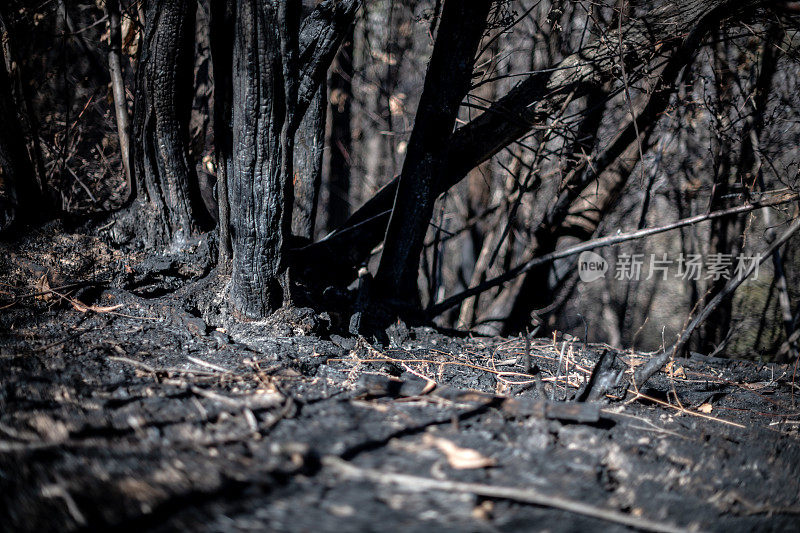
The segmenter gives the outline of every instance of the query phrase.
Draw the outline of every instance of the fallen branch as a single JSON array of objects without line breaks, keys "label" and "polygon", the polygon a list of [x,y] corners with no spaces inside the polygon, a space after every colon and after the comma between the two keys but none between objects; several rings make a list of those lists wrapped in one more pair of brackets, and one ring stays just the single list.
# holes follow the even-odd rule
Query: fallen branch
[{"label": "fallen branch", "polygon": [[465,290],[433,306],[429,311],[429,316],[434,317],[459,304],[466,299],[496,287],[502,285],[537,266],[586,251],[617,244],[646,237],[702,222],[749,212],[766,207],[775,206],[792,202],[798,199],[798,194],[791,194],[782,197],[721,210],[679,220],[675,222],[661,226],[590,240],[578,245],[553,252],[533,259],[515,267],[501,275],[486,281],[474,287]]},{"label": "fallen branch", "polygon": [[658,404],[664,407],[673,409],[687,415],[698,417],[728,425],[741,429],[747,429],[744,425],[709,415],[687,409],[684,407],[680,407],[633,390],[628,390],[636,396],[630,401],[633,401],[641,399]]},{"label": "fallen branch", "polygon": [[108,306],[87,305],[67,295],[52,289],[49,291],[54,294],[64,301],[68,303],[77,311],[82,313],[86,313],[90,311],[100,314],[110,313],[117,314],[112,312],[124,306],[123,304],[119,304]]},{"label": "fallen branch", "polygon": [[435,479],[411,475],[357,467],[335,456],[325,456],[320,460],[324,466],[347,478],[367,481],[384,485],[395,485],[413,491],[435,490],[449,492],[473,494],[489,498],[498,498],[558,509],[646,531],[661,532],[679,532],[685,530],[674,525],[638,517],[610,509],[606,509],[563,497],[546,494],[535,489],[503,486]]}]

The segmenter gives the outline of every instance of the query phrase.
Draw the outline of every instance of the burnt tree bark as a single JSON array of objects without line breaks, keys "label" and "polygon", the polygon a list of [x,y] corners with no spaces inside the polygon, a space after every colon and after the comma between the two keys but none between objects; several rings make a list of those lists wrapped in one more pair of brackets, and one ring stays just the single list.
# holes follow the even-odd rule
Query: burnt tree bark
[{"label": "burnt tree bark", "polygon": [[[302,2],[240,0],[234,4],[212,3],[213,47],[216,91],[215,132],[218,153],[220,242],[219,272],[232,274],[227,295],[234,313],[243,318],[263,318],[290,299],[290,290],[286,256],[292,226],[295,135],[309,107],[319,104],[319,113],[312,111],[307,122],[317,149],[311,161],[312,167],[320,167],[324,127],[319,124],[326,105],[319,99],[328,68],[361,3],[357,0],[326,0],[318,4],[300,24]],[[314,200],[303,203],[308,207],[304,231],[309,233]],[[308,179],[312,190],[319,179]],[[319,171],[312,168],[309,175]]]},{"label": "burnt tree bark", "polygon": [[232,135],[233,157],[228,181],[233,259],[229,298],[235,312],[247,318],[262,318],[282,305],[289,295],[288,275],[284,252],[290,233],[292,202],[293,136],[292,125],[297,101],[298,79],[297,63],[300,7],[300,2],[240,0],[237,7],[234,35],[232,93]]},{"label": "burnt tree bark", "polygon": [[232,153],[232,112],[231,107],[234,10],[235,6],[232,2],[224,2],[217,0],[211,0],[210,5],[210,37],[212,64],[214,83],[214,138],[216,161],[216,186],[218,211],[217,215],[218,241],[217,272],[223,274],[230,274],[232,251],[230,233],[230,210],[228,196],[228,177],[231,171]]},{"label": "burnt tree bark", "polygon": [[144,245],[166,245],[181,246],[211,225],[211,220],[203,204],[193,163],[188,156],[189,137],[188,128],[192,102],[195,9],[197,4],[191,0],[154,0],[148,3],[136,84],[134,116],[135,158],[137,227],[133,230]]},{"label": "burnt tree bark", "polygon": [[395,300],[408,300],[418,293],[416,286],[417,274],[424,239],[439,190],[433,183],[444,170],[447,143],[454,127],[460,105],[469,90],[475,57],[486,28],[491,1],[460,2],[450,0],[445,3],[421,98],[398,185],[392,213],[384,241],[384,248],[376,278],[378,292]]},{"label": "burnt tree bark", "polygon": [[292,126],[295,131],[317,93],[317,89],[327,75],[328,71],[343,40],[351,28],[356,14],[364,0],[325,0],[320,2],[311,14],[304,19],[300,31],[300,62],[297,107]]},{"label": "burnt tree bark", "polygon": [[331,231],[345,222],[349,214],[349,195],[351,178],[352,132],[351,126],[352,112],[353,42],[353,32],[351,31],[344,41],[333,66],[329,81],[331,122],[330,127],[330,155],[328,180],[327,229]]},{"label": "burnt tree bark", "polygon": [[323,82],[320,86],[306,113],[295,136],[294,159],[294,207],[292,215],[292,234],[310,241],[314,235],[321,182],[325,141],[325,128],[327,105],[327,85]]},{"label": "burnt tree bark", "polygon": [[[294,159],[294,208],[292,214],[292,234],[308,241],[313,239],[316,221],[322,174],[327,108],[327,82],[323,78],[299,126],[295,136]],[[300,50],[308,49],[311,36],[307,33],[300,32]],[[307,0],[303,4],[303,19],[308,18],[313,8],[312,3]]]}]

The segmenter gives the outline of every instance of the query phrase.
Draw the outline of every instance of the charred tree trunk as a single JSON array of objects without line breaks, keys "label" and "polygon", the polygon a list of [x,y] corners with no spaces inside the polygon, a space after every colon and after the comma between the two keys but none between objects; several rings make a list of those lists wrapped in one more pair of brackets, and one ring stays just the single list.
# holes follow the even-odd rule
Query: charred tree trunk
[{"label": "charred tree trunk", "polygon": [[235,311],[247,318],[264,318],[287,300],[289,289],[285,250],[291,230],[293,146],[292,124],[297,100],[298,78],[297,62],[300,7],[300,2],[240,0],[237,5],[233,56],[232,125],[233,160],[228,180],[233,261],[229,297]]},{"label": "charred tree trunk", "polygon": [[[235,314],[244,318],[263,318],[290,299],[290,290],[286,256],[291,234],[293,200],[294,138],[308,109],[319,103],[319,110],[310,112],[308,132],[312,130],[317,150],[311,164],[319,169],[324,127],[319,124],[325,105],[319,98],[328,68],[360,5],[358,0],[327,0],[320,2],[301,24],[301,0],[283,1],[240,0],[234,4],[225,6],[220,2],[212,4],[213,49],[216,87],[215,132],[218,158],[220,225],[220,272],[230,272],[229,301]],[[305,224],[312,223],[314,200],[303,204],[310,206]],[[311,178],[312,191],[316,180]]]},{"label": "charred tree trunk", "polygon": [[17,107],[14,102],[10,78],[6,69],[5,55],[2,43],[0,43],[0,232],[6,230],[22,218],[30,218],[37,213],[36,200],[40,195],[36,184],[33,166],[28,156],[25,140],[17,114]]},{"label": "charred tree trunk", "polygon": [[491,1],[485,0],[464,3],[450,0],[445,3],[416,118],[399,182],[393,210],[384,242],[384,248],[376,278],[377,291],[392,299],[406,301],[418,294],[416,283],[419,263],[427,227],[432,215],[435,200],[439,193],[434,181],[444,170],[447,144],[454,127],[460,105],[469,90],[475,56],[486,27]]},{"label": "charred tree trunk", "polygon": [[[294,208],[292,214],[292,233],[306,241],[313,239],[316,221],[322,174],[327,112],[327,85],[323,78],[295,134],[294,161]],[[313,2],[306,0],[303,3],[303,19],[308,18],[313,9]],[[309,49],[310,35],[300,33],[300,50]]]},{"label": "charred tree trunk", "polygon": [[330,127],[330,155],[328,181],[327,227],[330,231],[343,224],[349,215],[350,205],[349,199],[351,176],[352,136],[351,122],[352,116],[353,39],[352,30],[345,40],[333,66],[329,81],[331,122]]},{"label": "charred tree trunk", "polygon": [[324,150],[325,144],[325,127],[327,107],[327,85],[323,82],[308,109],[295,136],[294,157],[294,207],[292,215],[292,234],[308,241],[313,239],[314,235],[321,182]]},{"label": "charred tree trunk", "polygon": [[216,171],[218,245],[217,273],[230,274],[232,254],[230,232],[230,207],[228,197],[228,177],[231,171],[232,153],[232,112],[231,108],[234,11],[234,3],[211,0],[210,5],[210,38],[214,86],[214,139],[216,158]]},{"label": "charred tree trunk", "polygon": [[193,97],[194,33],[196,3],[191,0],[152,0],[147,7],[145,25],[137,75],[134,117],[134,129],[137,142],[135,157],[137,185],[136,190],[138,226],[134,230],[136,237],[146,245],[166,245],[183,246],[185,242],[209,227],[211,222],[200,194],[195,168],[188,154],[189,138],[188,128]]}]

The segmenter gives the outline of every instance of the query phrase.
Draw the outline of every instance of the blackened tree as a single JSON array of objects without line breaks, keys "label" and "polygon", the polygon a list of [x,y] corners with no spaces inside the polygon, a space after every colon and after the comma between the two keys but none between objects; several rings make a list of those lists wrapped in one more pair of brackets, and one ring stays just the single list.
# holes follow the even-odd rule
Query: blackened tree
[{"label": "blackened tree", "polygon": [[193,94],[194,34],[196,4],[195,0],[154,0],[147,3],[144,29],[136,81],[134,121],[136,190],[130,199],[135,201],[136,238],[147,246],[182,245],[210,228],[211,220],[203,204],[195,169],[188,152],[189,140],[188,128]]}]

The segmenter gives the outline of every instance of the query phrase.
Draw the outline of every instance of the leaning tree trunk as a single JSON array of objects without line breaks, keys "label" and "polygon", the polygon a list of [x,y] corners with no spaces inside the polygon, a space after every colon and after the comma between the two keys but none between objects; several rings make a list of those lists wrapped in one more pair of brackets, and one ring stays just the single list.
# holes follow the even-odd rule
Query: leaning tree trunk
[{"label": "leaning tree trunk", "polygon": [[35,206],[35,199],[38,195],[33,167],[29,158],[23,134],[17,115],[17,107],[14,103],[10,78],[6,69],[5,56],[2,43],[0,43],[0,232],[9,228],[20,218],[27,214],[34,214],[39,206]]},{"label": "leaning tree trunk", "polygon": [[384,248],[376,278],[377,289],[383,295],[396,300],[407,301],[417,295],[416,281],[424,239],[432,214],[435,200],[439,192],[434,182],[445,169],[447,144],[452,133],[461,103],[469,90],[477,49],[486,28],[488,14],[492,1],[482,0],[463,2],[448,0],[444,5],[441,22],[429,65],[415,123],[400,178],[392,214],[384,241]]},{"label": "leaning tree trunk", "polygon": [[121,32],[121,12],[118,0],[106,0],[105,5],[109,31],[109,42],[108,63],[114,101],[115,116],[123,168],[126,181],[126,195],[131,195],[133,190],[133,177],[130,154],[130,123],[127,99],[125,92],[124,73],[122,64],[122,46],[123,40]]},{"label": "leaning tree trunk", "polygon": [[299,26],[299,2],[240,0],[237,6],[233,58],[232,113],[232,137],[233,157],[228,183],[233,260],[229,297],[235,312],[246,318],[264,318],[288,299],[288,275],[285,262],[285,250],[291,230],[293,146],[292,126],[298,83],[297,57]]},{"label": "leaning tree trunk", "polygon": [[137,74],[134,118],[136,179],[135,238],[147,246],[181,246],[211,224],[200,194],[195,167],[188,154],[189,135],[188,127],[193,97],[194,33],[196,3],[191,0],[153,0],[148,5],[145,20],[144,36]]}]

